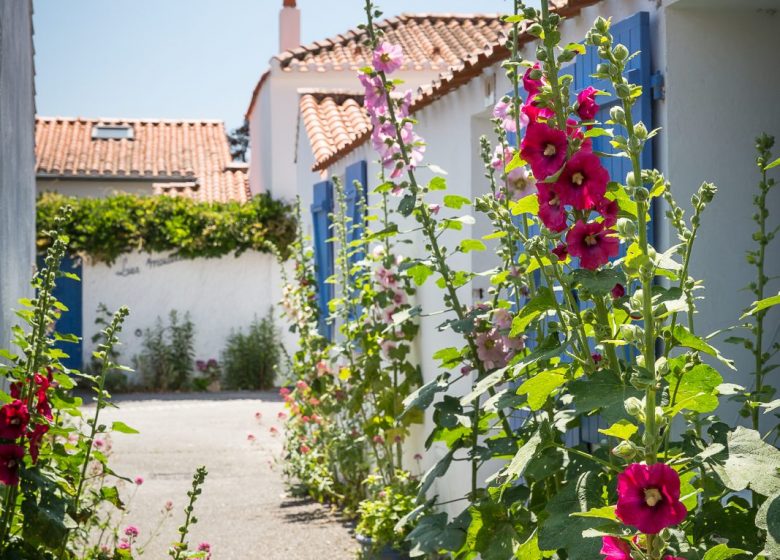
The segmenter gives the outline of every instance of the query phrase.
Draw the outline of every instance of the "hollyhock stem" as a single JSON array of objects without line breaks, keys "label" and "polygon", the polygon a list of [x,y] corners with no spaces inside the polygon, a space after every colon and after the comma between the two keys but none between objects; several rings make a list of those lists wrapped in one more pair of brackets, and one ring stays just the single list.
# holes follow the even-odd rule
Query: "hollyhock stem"
[{"label": "hollyhock stem", "polygon": [[[442,252],[435,230],[435,224],[427,207],[423,204],[418,204],[418,215],[424,232],[428,238],[436,266],[444,281],[453,310],[460,321],[465,320],[465,313],[450,275],[450,270],[446,263],[446,259]],[[408,148],[403,140],[401,125],[397,118],[391,97],[387,88],[388,84],[385,74],[381,71],[377,73],[384,87],[390,121],[394,126],[401,157],[406,167],[413,196],[418,196],[420,188],[413,170],[410,166],[410,160]],[[483,363],[477,358],[477,345],[472,335],[466,335],[465,337],[479,374],[480,379],[487,374]],[[376,46],[377,41],[374,29],[371,0],[366,0],[367,28],[372,46]],[[511,426],[503,410],[497,410],[506,434],[512,434]],[[491,388],[488,392],[493,396],[496,392]],[[478,424],[472,428],[478,431]]]},{"label": "hollyhock stem", "polygon": [[[547,41],[551,31],[550,27],[545,27],[545,37],[543,40],[547,53],[547,58],[544,62],[544,64],[553,95],[554,109],[559,130],[566,131],[566,115],[564,115],[563,104],[561,99],[560,86],[558,78],[558,72],[555,49],[556,45]],[[549,23],[549,0],[541,0],[542,21],[543,25]]]},{"label": "hollyhock stem", "polygon": [[[594,299],[595,303],[597,316],[600,323],[610,329],[610,339],[614,339],[614,335],[612,328],[608,311],[604,298],[597,297]],[[622,376],[621,368],[614,344],[607,342],[603,342],[610,365],[621,378]]]}]

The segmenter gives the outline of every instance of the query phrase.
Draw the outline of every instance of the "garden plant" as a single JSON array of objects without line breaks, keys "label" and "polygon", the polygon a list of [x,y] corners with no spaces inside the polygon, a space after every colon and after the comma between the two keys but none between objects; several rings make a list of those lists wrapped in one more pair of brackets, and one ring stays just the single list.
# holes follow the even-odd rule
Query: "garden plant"
[{"label": "garden plant", "polygon": [[[337,182],[332,243],[337,254],[329,319],[338,331],[331,341],[324,333],[312,255],[299,234],[284,304],[302,343],[293,360],[297,386],[284,394],[292,414],[287,425],[286,456],[288,473],[315,496],[354,504],[355,478],[372,470],[371,484],[391,487],[409,461],[401,447],[412,423],[426,410],[435,424],[425,444],[439,448],[441,457],[418,481],[416,505],[394,525],[412,556],[505,559],[711,560],[733,558],[780,558],[780,453],[757,419],[778,409],[769,376],[778,345],[764,329],[763,318],[780,296],[767,297],[766,248],[773,237],[765,201],[773,185],[770,137],[759,138],[756,251],[747,255],[758,276],[750,288],[757,300],[728,336],[755,353],[754,386],[747,388],[733,384],[734,364],[715,345],[721,333],[703,333],[696,325],[696,307],[706,283],[691,276],[691,264],[707,239],[698,239],[707,208],[717,194],[716,186],[703,182],[687,210],[674,199],[672,186],[659,170],[642,167],[642,150],[659,132],[634,118],[643,90],[625,77],[633,53],[612,39],[609,20],[598,18],[582,43],[561,44],[561,17],[543,0],[537,10],[515,0],[509,39],[511,57],[503,64],[514,90],[493,109],[494,135],[479,142],[485,166],[485,193],[475,199],[447,193],[447,177],[437,166],[424,164],[425,145],[410,115],[411,95],[393,75],[404,63],[402,47],[389,43],[374,22],[381,14],[371,0],[366,0],[365,37],[374,59],[359,75],[373,127],[371,138],[386,176],[374,190],[383,204],[366,218],[381,225],[372,229],[344,211],[343,191]],[[426,349],[440,365],[440,374],[408,395],[401,411],[388,393],[398,397],[419,380],[411,354],[421,307],[413,304],[415,287],[432,281],[442,291],[441,325],[450,335],[448,348]],[[595,77],[609,84],[608,91],[575,90],[565,67],[589,49],[600,58]],[[471,467],[461,495],[444,501],[434,492],[436,480],[462,461]],[[666,252],[653,248],[648,229],[663,207],[678,239]],[[496,246],[497,266],[489,271],[458,270],[454,256],[488,249]],[[728,398],[742,402],[751,427],[730,425],[717,417],[719,405]],[[378,526],[377,537],[396,544],[377,515],[379,492],[360,508],[361,527]],[[476,220],[463,212],[470,207],[493,226],[483,239],[462,239],[462,231]],[[471,283],[477,275],[489,276],[491,288],[482,301],[472,300]],[[626,176],[609,176],[604,160],[626,157],[631,169]],[[397,243],[423,239],[414,257],[395,257]],[[594,444],[579,437],[579,427],[597,422],[602,439]],[[606,122],[596,122],[600,98],[616,101]],[[520,60],[520,43],[536,42],[536,61]],[[613,153],[595,152],[593,138],[608,137]]]}]

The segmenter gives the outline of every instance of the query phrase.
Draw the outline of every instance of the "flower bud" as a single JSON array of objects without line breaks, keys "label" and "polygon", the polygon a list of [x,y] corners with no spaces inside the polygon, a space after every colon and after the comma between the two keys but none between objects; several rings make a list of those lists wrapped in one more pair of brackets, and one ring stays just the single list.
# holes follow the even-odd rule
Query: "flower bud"
[{"label": "flower bud", "polygon": [[634,126],[634,133],[636,137],[643,140],[647,138],[648,132],[645,126],[641,121]]},{"label": "flower bud", "polygon": [[638,418],[644,414],[644,406],[642,402],[636,397],[630,397],[624,401],[624,407],[626,411],[629,415],[633,417]]},{"label": "flower bud", "polygon": [[594,23],[594,28],[599,32],[603,34],[608,33],[610,26],[609,21],[602,17],[598,17]]},{"label": "flower bud", "polygon": [[639,367],[636,371],[632,372],[630,380],[632,386],[640,390],[644,390],[656,383],[655,378],[643,367]]},{"label": "flower bud", "polygon": [[621,60],[622,61],[627,59],[630,53],[628,49],[622,44],[617,44],[613,50],[613,54],[617,60]]},{"label": "flower bud", "polygon": [[602,63],[601,63],[596,66],[596,73],[599,74],[605,75],[609,75],[610,69],[609,65]]},{"label": "flower bud", "polygon": [[667,418],[664,414],[662,407],[656,407],[655,412],[655,422],[657,427],[661,427],[665,426],[667,422]]},{"label": "flower bud", "polygon": [[612,454],[616,456],[624,459],[629,460],[633,459],[637,454],[637,449],[631,442],[627,441],[621,441],[617,446],[612,449]]},{"label": "flower bud", "polygon": [[625,113],[623,108],[619,106],[615,106],[610,109],[610,116],[611,120],[618,124],[625,124]]},{"label": "flower bud", "polygon": [[615,86],[615,90],[618,97],[622,99],[626,99],[630,97],[630,86],[626,83],[620,83]]},{"label": "flower bud", "polygon": [[669,368],[668,362],[666,358],[662,356],[662,357],[658,358],[655,363],[655,367],[656,371],[659,376],[664,376],[668,374]]},{"label": "flower bud", "polygon": [[637,202],[643,202],[649,200],[649,191],[645,187],[639,186],[634,190],[634,197]]},{"label": "flower bud", "polygon": [[623,239],[630,240],[635,239],[637,233],[637,229],[635,224],[632,220],[625,218],[619,218],[617,222],[617,230],[619,234]]},{"label": "flower bud", "polygon": [[[533,24],[527,28],[527,32],[533,36],[538,37],[542,35],[543,31],[542,27],[539,23],[535,23]],[[540,60],[541,60],[538,56],[536,57]]]}]

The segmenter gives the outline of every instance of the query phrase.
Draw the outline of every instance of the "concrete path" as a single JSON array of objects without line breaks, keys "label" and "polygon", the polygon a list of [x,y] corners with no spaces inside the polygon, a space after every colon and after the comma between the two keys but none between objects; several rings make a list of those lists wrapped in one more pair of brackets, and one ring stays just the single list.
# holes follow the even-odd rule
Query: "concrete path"
[{"label": "concrete path", "polygon": [[[139,435],[116,434],[113,438],[111,464],[116,472],[130,478],[143,477],[144,483],[135,490],[127,483],[121,491],[125,497],[135,492],[124,525],[133,524],[140,528],[139,543],[144,543],[161,518],[160,512],[168,499],[173,502],[175,516],[163,525],[161,535],[147,547],[143,559],[164,560],[169,543],[176,540],[177,527],[181,524],[193,473],[198,465],[206,465],[209,472],[203,492],[196,506],[197,524],[191,534],[190,543],[208,541],[212,547],[214,560],[345,560],[355,558],[357,546],[344,522],[326,506],[286,496],[278,461],[281,451],[281,434],[274,437],[269,429],[273,426],[282,431],[276,414],[284,409],[277,395],[270,393],[223,393],[219,394],[156,395],[127,395],[116,399],[119,409],[104,410],[106,422],[120,420],[140,431]],[[254,416],[259,412],[262,416],[259,422]]]}]

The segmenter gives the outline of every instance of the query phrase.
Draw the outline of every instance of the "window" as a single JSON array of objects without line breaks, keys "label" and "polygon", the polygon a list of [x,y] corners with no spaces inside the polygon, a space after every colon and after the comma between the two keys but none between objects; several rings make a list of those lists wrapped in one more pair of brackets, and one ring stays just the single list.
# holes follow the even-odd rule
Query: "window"
[{"label": "window", "polygon": [[92,140],[128,139],[134,139],[134,132],[132,126],[128,125],[119,125],[99,124],[92,127]]}]

